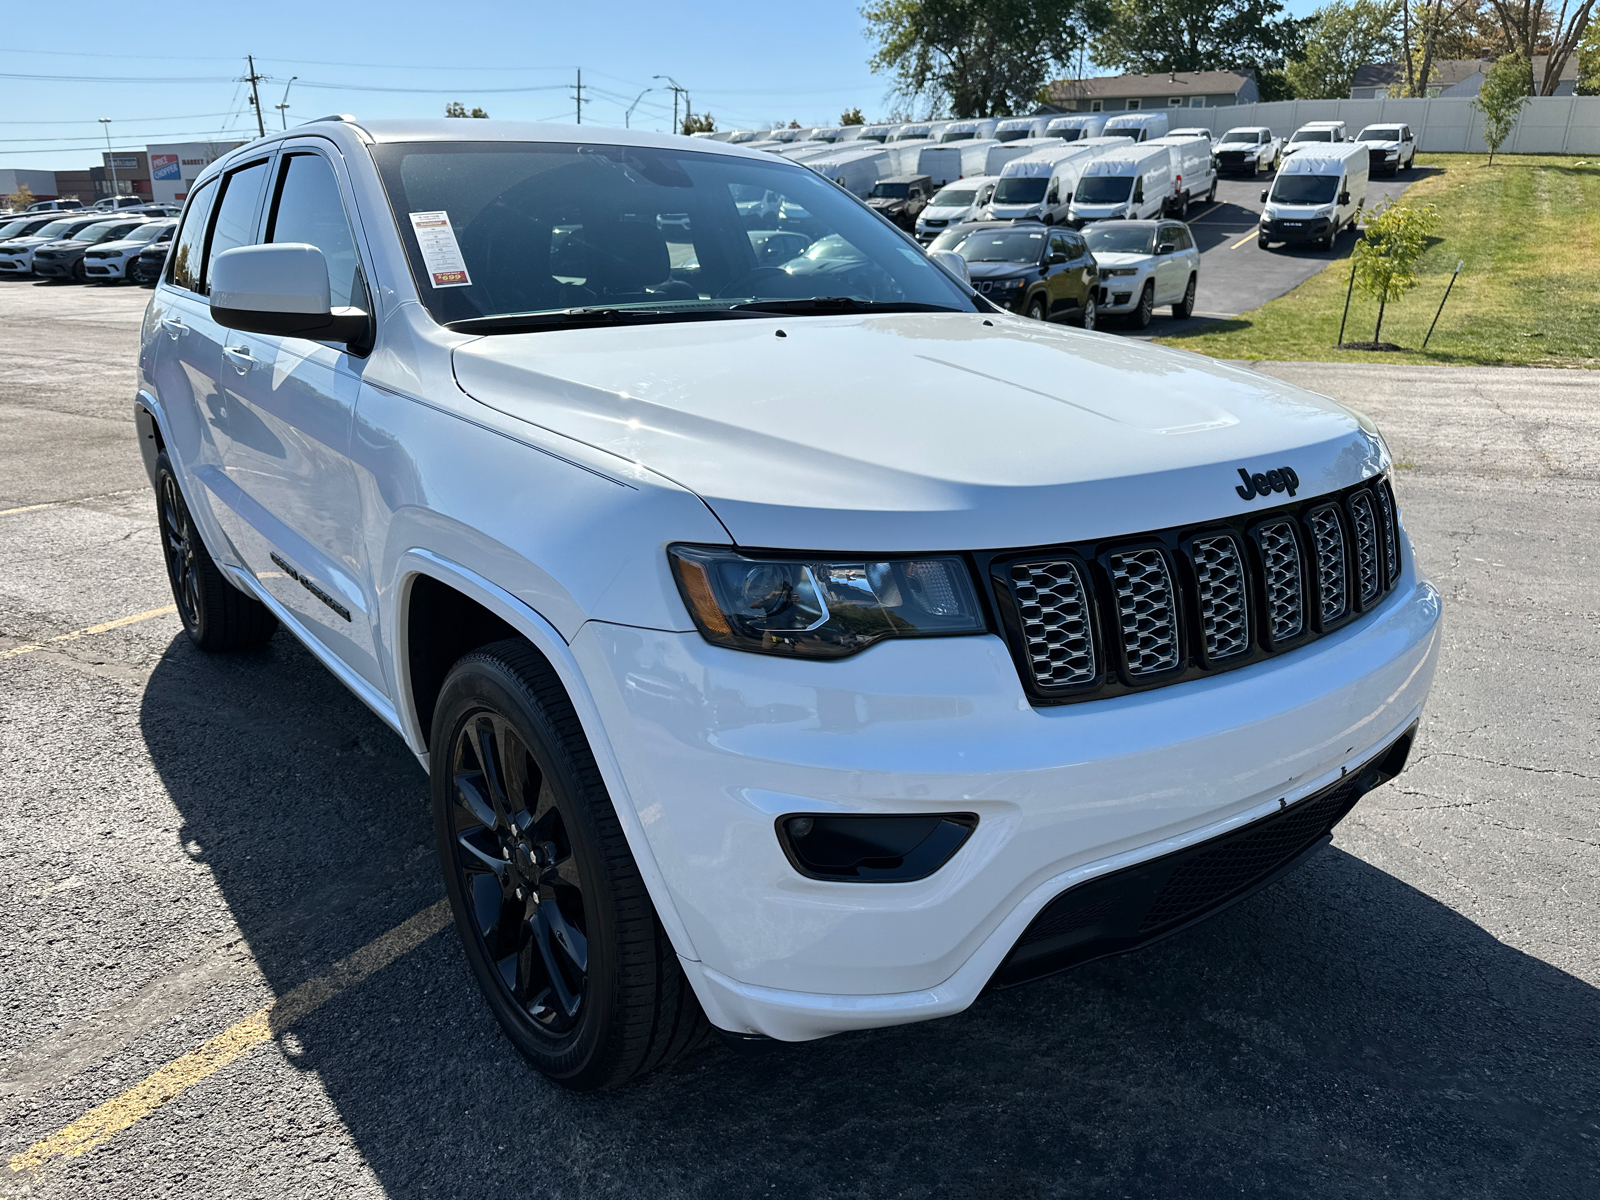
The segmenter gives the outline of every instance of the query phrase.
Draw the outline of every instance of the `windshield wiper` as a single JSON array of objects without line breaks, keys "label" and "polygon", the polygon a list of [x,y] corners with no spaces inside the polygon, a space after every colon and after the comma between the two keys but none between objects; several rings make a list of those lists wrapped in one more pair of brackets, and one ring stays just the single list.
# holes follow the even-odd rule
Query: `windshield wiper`
[{"label": "windshield wiper", "polygon": [[446,322],[445,327],[457,333],[485,335],[565,328],[575,328],[737,318],[748,316],[727,307],[709,308],[655,308],[577,307],[564,310],[467,318]]},{"label": "windshield wiper", "polygon": [[732,307],[737,311],[804,315],[850,312],[956,312],[960,310],[944,305],[910,302],[886,302],[864,301],[848,296],[824,296],[802,299],[782,299],[760,300],[737,304]]}]

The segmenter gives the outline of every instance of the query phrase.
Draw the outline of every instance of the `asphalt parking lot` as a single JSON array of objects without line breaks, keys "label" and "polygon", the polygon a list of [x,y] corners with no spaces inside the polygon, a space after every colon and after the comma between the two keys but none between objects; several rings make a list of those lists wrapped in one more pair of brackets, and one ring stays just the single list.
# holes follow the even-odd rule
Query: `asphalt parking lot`
[{"label": "asphalt parking lot", "polygon": [[285,634],[246,656],[208,657],[191,648],[172,612],[129,412],[143,290],[0,284],[0,1003],[0,1196],[946,1197],[950,1196],[1593,1197],[1600,1172],[1600,743],[1600,639],[1600,377],[1588,372],[1266,364],[1261,368],[1348,400],[1382,423],[1400,465],[1395,487],[1421,562],[1447,597],[1442,667],[1409,772],[1362,800],[1327,852],[1241,906],[1144,952],[985,998],[957,1018],[740,1057],[718,1047],[620,1092],[577,1098],[547,1084],[512,1053],[479,1000],[452,931],[442,931],[425,779],[399,741]]}]

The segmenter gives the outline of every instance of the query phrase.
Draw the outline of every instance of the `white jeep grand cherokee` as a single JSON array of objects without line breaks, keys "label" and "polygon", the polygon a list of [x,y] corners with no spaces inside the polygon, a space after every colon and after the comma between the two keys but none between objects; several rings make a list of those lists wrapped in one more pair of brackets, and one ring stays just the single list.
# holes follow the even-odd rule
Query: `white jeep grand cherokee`
[{"label": "white jeep grand cherokee", "polygon": [[[1149,943],[1235,902],[1315,851],[1362,794],[1402,768],[1434,672],[1441,601],[1415,567],[1395,510],[1387,448],[1372,423],[1324,398],[1195,356],[1003,315],[928,260],[911,239],[803,165],[709,140],[488,122],[366,123],[332,117],[230,152],[197,181],[144,325],[135,415],[185,628],[204,649],[245,648],[285,626],[400,735],[429,771],[445,886],[478,984],[510,1038],[544,1073],[574,1088],[612,1084],[668,1060],[710,1033],[792,1040],[961,1012],[983,991]],[[777,193],[776,226],[830,253],[762,263],[743,197]]]}]

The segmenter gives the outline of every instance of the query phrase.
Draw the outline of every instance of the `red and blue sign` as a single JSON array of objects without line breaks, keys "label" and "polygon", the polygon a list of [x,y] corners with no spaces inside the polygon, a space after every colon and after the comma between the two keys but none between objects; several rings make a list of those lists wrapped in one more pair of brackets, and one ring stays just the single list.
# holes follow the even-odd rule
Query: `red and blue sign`
[{"label": "red and blue sign", "polygon": [[178,156],[174,154],[150,155],[150,162],[152,173],[152,178],[156,180],[177,180],[181,178],[180,167]]}]

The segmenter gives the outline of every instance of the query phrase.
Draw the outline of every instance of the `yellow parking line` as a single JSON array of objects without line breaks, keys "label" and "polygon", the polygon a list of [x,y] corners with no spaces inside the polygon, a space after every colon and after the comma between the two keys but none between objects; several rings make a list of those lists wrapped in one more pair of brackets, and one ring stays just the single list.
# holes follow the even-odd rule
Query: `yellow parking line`
[{"label": "yellow parking line", "polygon": [[0,660],[31,653],[53,645],[77,640],[86,636],[99,634],[115,629],[148,620],[176,613],[176,605],[165,606],[53,637],[42,642],[24,644],[0,651]]},{"label": "yellow parking line", "polygon": [[12,1173],[35,1171],[53,1159],[80,1156],[131,1126],[189,1088],[228,1066],[254,1047],[287,1029],[336,997],[414,949],[450,923],[449,900],[440,900],[333,965],[328,973],[304,983],[214,1037],[195,1050],[161,1067],[147,1078],[9,1160]]},{"label": "yellow parking line", "polygon": [[1254,229],[1247,236],[1229,247],[1230,249],[1236,249],[1257,238],[1258,234],[1258,229]]},{"label": "yellow parking line", "polygon": [[91,500],[132,494],[145,489],[127,489],[123,490],[72,499],[54,501],[0,510],[0,516],[14,515],[82,503]]}]

